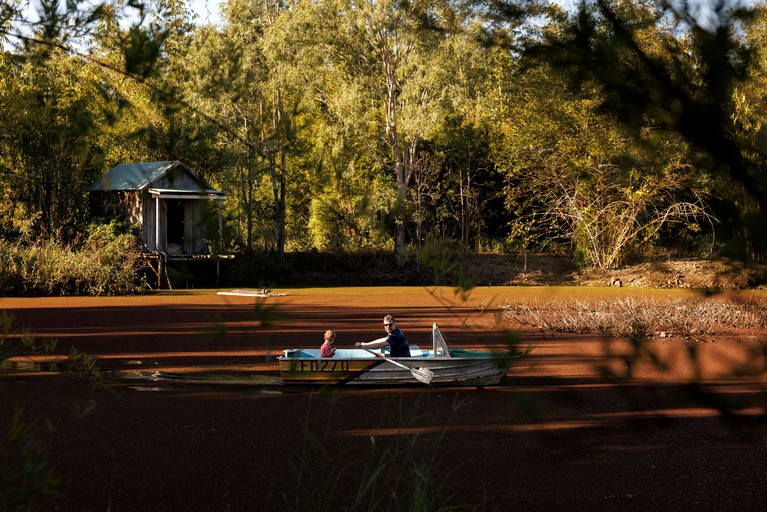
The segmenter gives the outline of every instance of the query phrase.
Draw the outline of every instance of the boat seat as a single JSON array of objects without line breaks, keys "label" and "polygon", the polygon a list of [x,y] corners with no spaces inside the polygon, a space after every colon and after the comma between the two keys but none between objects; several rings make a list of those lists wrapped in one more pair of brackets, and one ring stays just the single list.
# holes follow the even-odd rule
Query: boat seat
[{"label": "boat seat", "polygon": [[319,349],[287,349],[283,351],[285,357],[293,359],[315,359],[320,357],[320,353]]}]

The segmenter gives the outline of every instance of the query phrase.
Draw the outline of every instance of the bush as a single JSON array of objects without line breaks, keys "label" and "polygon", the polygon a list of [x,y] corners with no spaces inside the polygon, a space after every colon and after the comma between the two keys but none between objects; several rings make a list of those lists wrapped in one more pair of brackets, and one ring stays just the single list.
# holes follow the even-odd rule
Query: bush
[{"label": "bush", "polygon": [[0,294],[5,296],[100,295],[135,293],[146,289],[146,283],[139,276],[144,263],[142,259],[138,239],[122,225],[114,222],[108,224],[94,224],[87,231],[83,242],[72,246],[64,244],[53,238],[23,245],[0,241]]}]

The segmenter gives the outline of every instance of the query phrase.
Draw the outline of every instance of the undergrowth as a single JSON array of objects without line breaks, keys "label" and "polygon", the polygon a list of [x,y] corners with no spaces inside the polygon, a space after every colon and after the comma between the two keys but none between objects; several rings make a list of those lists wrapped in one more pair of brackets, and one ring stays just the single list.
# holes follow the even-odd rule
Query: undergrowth
[{"label": "undergrowth", "polygon": [[[448,460],[446,441],[447,427],[433,436],[408,435],[403,433],[379,436],[369,435],[342,453],[327,447],[333,436],[329,425],[324,432],[313,432],[309,427],[310,409],[307,415],[302,445],[298,448],[294,458],[293,479],[286,481],[285,489],[281,489],[282,509],[288,511],[308,511],[319,512],[339,510],[366,512],[371,510],[396,512],[413,511],[443,512],[457,510],[482,510],[486,503],[461,503],[461,497],[452,484],[457,461]],[[381,421],[393,413],[399,417],[399,431],[404,431],[418,422],[429,421],[425,415],[412,415],[402,409],[402,402],[396,402],[387,397],[382,405]],[[414,409],[429,409],[418,401]],[[387,430],[387,425],[379,425],[382,430]],[[390,410],[399,405],[399,411]]]},{"label": "undergrowth", "polygon": [[[26,420],[21,406],[15,405],[5,438],[0,438],[0,511],[34,511],[52,510],[51,506],[60,494],[60,478],[53,463],[49,459],[49,436],[54,428],[50,421]],[[57,339],[39,339],[26,330],[15,329],[13,314],[0,310],[0,379],[5,366],[9,363],[30,360],[37,355],[54,355],[57,345]],[[102,375],[96,364],[96,358],[73,347],[64,361],[51,363],[47,369],[97,380]]]},{"label": "undergrowth", "polygon": [[146,289],[146,284],[139,276],[144,265],[137,237],[126,227],[116,222],[108,224],[93,224],[81,238],[71,243],[65,243],[55,237],[31,241],[25,239],[16,243],[0,240],[0,296],[27,296],[114,295],[139,292]]}]

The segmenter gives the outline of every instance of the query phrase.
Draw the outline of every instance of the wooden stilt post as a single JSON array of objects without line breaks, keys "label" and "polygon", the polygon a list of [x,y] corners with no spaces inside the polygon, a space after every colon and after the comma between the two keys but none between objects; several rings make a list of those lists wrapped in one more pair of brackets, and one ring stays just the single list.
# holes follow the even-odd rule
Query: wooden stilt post
[{"label": "wooden stilt post", "polygon": [[223,217],[222,213],[223,205],[223,200],[219,200],[218,203],[218,252],[216,260],[216,288],[220,287],[219,286],[220,266],[220,254],[222,253],[223,241]]},{"label": "wooden stilt post", "polygon": [[169,290],[173,291],[171,280],[170,282],[168,271],[168,267],[167,262],[164,264],[165,268],[165,274],[166,280]]}]

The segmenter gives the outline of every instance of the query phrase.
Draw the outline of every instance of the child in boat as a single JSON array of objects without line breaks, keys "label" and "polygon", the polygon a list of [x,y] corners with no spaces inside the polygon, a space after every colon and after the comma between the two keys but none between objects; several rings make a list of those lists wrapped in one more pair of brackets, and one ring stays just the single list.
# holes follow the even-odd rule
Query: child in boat
[{"label": "child in boat", "polygon": [[335,332],[331,330],[327,330],[324,335],[324,342],[321,347],[321,357],[326,358],[333,357],[335,353],[336,349],[332,345],[334,341],[336,336]]}]

